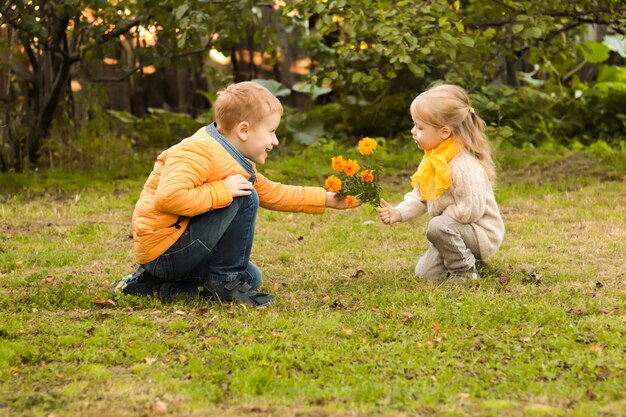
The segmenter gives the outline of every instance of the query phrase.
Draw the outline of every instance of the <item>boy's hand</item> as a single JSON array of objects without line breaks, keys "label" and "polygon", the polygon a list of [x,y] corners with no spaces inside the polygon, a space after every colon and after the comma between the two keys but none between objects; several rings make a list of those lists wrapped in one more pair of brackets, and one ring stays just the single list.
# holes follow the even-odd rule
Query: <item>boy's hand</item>
[{"label": "boy's hand", "polygon": [[385,224],[391,224],[402,221],[402,219],[399,211],[390,204],[381,198],[380,203],[381,201],[381,207],[376,209],[378,210],[380,220]]},{"label": "boy's hand", "polygon": [[326,200],[326,204],[325,206],[330,208],[337,209],[343,209],[354,208],[358,207],[362,204],[361,200],[357,200],[356,204],[352,206],[347,205],[345,198],[335,198],[335,193],[327,192]]},{"label": "boy's hand", "polygon": [[241,174],[236,174],[225,178],[224,181],[232,196],[232,197],[247,196],[251,194],[254,185]]}]

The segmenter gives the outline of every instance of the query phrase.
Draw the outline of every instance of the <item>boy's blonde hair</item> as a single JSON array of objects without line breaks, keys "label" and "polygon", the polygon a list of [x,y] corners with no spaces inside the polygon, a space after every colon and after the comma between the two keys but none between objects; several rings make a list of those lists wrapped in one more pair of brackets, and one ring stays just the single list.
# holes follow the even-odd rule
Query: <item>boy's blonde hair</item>
[{"label": "boy's blonde hair", "polygon": [[464,148],[477,158],[483,166],[491,182],[495,181],[496,176],[492,156],[492,150],[485,133],[485,123],[475,112],[470,104],[468,95],[464,89],[455,85],[443,84],[434,87],[418,95],[411,104],[410,111],[413,119],[438,128],[446,126],[452,130],[452,135],[463,143]]},{"label": "boy's blonde hair", "polygon": [[224,134],[231,133],[234,128],[241,122],[247,122],[252,125],[256,124],[269,115],[276,113],[283,114],[283,107],[279,100],[268,90],[255,82],[247,81],[232,84],[217,93],[218,97],[214,105],[214,114],[218,129]]}]

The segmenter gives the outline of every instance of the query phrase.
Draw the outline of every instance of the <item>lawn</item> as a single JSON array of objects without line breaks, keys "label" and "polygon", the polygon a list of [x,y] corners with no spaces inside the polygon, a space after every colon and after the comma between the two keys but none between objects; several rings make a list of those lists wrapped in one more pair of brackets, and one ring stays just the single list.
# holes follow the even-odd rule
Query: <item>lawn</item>
[{"label": "lawn", "polygon": [[[411,273],[425,246],[426,217],[407,224],[383,226],[370,207],[312,215],[260,211],[252,259],[264,272],[264,289],[276,296],[277,302],[269,308],[253,309],[237,305],[217,305],[183,297],[164,302],[155,299],[128,297],[109,300],[109,286],[133,268],[130,215],[150,165],[140,168],[138,173],[0,175],[0,364],[0,414],[10,416],[212,416],[626,416],[626,172],[622,155],[575,152],[510,151],[500,158],[502,168],[497,194],[508,231],[502,248],[482,270],[480,284],[463,288],[417,282]],[[326,158],[338,150],[328,144],[302,151],[286,149],[260,170],[275,180],[309,185],[320,184],[330,171]],[[389,152],[384,154],[383,196],[394,204],[403,197],[418,158],[413,151]]]}]

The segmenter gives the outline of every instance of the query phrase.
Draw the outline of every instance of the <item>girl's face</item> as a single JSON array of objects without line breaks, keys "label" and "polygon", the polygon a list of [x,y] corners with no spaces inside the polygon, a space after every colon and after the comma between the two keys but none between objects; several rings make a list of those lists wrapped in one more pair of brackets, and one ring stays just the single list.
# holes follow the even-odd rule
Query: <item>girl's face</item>
[{"label": "girl's face", "polygon": [[411,130],[413,139],[420,149],[427,150],[432,150],[438,146],[446,139],[450,136],[450,129],[446,127],[437,128],[437,127],[427,124],[417,119],[414,119],[414,126]]}]

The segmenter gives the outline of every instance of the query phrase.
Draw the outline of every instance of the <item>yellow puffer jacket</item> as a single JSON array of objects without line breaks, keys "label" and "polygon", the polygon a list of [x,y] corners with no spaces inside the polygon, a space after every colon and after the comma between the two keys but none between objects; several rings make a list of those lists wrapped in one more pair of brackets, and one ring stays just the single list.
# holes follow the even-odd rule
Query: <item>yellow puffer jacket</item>
[{"label": "yellow puffer jacket", "polygon": [[[145,264],[155,259],[165,252],[183,233],[190,218],[212,210],[228,206],[233,199],[223,179],[231,175],[240,174],[250,179],[250,175],[203,127],[190,137],[160,154],[135,206],[132,218],[135,257],[138,263]],[[322,187],[309,187],[291,186],[271,181],[254,170],[256,178],[254,187],[258,194],[261,207],[272,210],[311,213],[323,213],[325,208],[326,192]],[[177,223],[182,227],[175,227]]]}]

